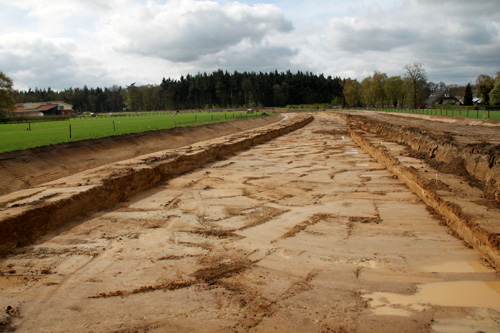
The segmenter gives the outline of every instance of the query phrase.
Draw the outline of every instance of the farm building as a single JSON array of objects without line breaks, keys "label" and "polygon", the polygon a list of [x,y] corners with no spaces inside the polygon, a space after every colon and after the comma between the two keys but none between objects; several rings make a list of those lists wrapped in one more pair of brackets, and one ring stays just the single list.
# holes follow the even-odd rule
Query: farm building
[{"label": "farm building", "polygon": [[72,116],[72,105],[61,101],[50,101],[48,102],[19,103],[16,106],[13,113],[15,117],[35,117],[42,116],[53,115]]}]

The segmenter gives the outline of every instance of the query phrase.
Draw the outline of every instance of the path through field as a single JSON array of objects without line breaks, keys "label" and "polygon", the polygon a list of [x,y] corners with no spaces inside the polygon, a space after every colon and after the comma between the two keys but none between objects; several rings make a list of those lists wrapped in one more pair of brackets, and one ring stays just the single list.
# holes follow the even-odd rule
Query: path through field
[{"label": "path through field", "polygon": [[0,308],[11,310],[13,319],[5,327],[20,331],[169,332],[193,331],[202,332],[230,331],[326,332],[330,331],[389,332],[455,331],[459,328],[488,332],[498,329],[500,317],[498,297],[500,281],[478,254],[452,235],[413,193],[354,143],[347,134],[345,121],[332,115],[317,115],[312,123],[301,129],[190,173],[135,196],[111,210],[97,213],[69,225],[0,263],[0,270],[11,271],[10,277],[0,276]]}]

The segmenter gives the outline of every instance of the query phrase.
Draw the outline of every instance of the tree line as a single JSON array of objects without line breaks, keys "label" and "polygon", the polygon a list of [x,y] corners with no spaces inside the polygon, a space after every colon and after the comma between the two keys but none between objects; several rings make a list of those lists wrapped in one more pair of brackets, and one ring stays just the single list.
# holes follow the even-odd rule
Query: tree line
[{"label": "tree line", "polygon": [[[423,64],[415,63],[404,66],[404,75],[390,77],[385,73],[377,71],[360,81],[355,79],[318,75],[308,72],[280,72],[276,71],[267,73],[216,71],[210,74],[204,73],[182,76],[178,79],[163,78],[160,84],[139,86],[133,83],[125,87],[115,85],[108,88],[71,88],[59,91],[38,88],[19,91],[12,89],[13,81],[0,71],[0,115],[6,115],[15,103],[54,101],[59,100],[72,104],[76,113],[88,112],[101,113],[106,112],[198,109],[257,107],[283,107],[289,105],[320,104],[329,104],[341,107],[411,107],[415,108],[423,103],[431,93],[439,89],[448,89],[452,95],[463,97],[466,104],[472,104],[472,89],[471,85],[459,86],[428,82]],[[500,105],[500,71],[495,78],[487,75],[478,75],[475,86],[475,95],[483,100],[485,104]]]},{"label": "tree line", "polygon": [[484,105],[500,106],[500,72],[498,72],[496,78],[486,75],[479,75],[476,81],[474,94],[473,88],[470,83],[465,86],[451,85],[448,86],[442,82],[436,83],[427,81],[426,74],[422,64],[416,63],[404,66],[405,73],[401,76],[394,76],[388,77],[387,74],[376,71],[371,75],[365,78],[361,82],[349,79],[345,80],[343,92],[346,106],[351,107],[407,107],[416,108],[424,103],[427,98],[434,92],[438,90],[448,90],[452,96],[462,100],[463,105],[473,105],[473,99],[474,95],[478,97]]},{"label": "tree line", "polygon": [[309,72],[273,72],[267,73],[245,72],[241,73],[236,71],[232,73],[225,71],[219,70],[210,74],[204,73],[182,76],[178,79],[163,78],[160,84],[138,86],[134,83],[125,87],[115,86],[108,88],[71,88],[60,91],[56,91],[49,89],[30,89],[26,91],[14,91],[14,97],[17,103],[60,100],[72,104],[74,112],[116,112],[124,110],[140,111],[227,108],[250,107],[266,107],[307,104],[340,102],[343,98],[343,90],[344,82],[341,78],[314,74]]},{"label": "tree line", "polygon": [[433,86],[427,81],[425,72],[421,64],[414,64],[405,66],[406,72],[404,76],[394,76],[388,77],[387,74],[376,71],[371,75],[365,78],[361,81],[348,79],[345,83],[344,88],[344,95],[347,107],[359,107],[368,106],[383,107],[390,106],[394,107],[403,106],[408,106],[414,108],[421,104],[425,101],[432,91],[438,89],[437,85]]}]

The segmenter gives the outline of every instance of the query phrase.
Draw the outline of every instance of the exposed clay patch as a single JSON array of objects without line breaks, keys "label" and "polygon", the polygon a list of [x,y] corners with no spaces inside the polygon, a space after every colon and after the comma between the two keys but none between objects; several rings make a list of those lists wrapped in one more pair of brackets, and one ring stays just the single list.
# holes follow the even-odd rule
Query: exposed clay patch
[{"label": "exposed clay patch", "polygon": [[236,293],[240,300],[240,306],[245,314],[242,319],[230,329],[237,330],[248,330],[257,327],[265,319],[273,316],[280,308],[279,304],[304,292],[311,290],[312,288],[310,284],[319,273],[316,269],[310,272],[303,278],[295,282],[288,288],[274,299],[270,299],[257,294],[256,294],[241,284],[232,284],[225,282],[221,284],[229,290]]},{"label": "exposed clay patch", "polygon": [[332,215],[326,214],[315,214],[309,219],[295,226],[289,231],[276,240],[273,240],[272,243],[276,242],[280,239],[284,239],[294,237],[299,233],[304,230],[308,227],[313,225],[321,221],[323,221],[330,217]]},{"label": "exposed clay patch", "polygon": [[235,234],[234,231],[227,230],[213,229],[198,229],[200,230],[189,231],[192,233],[209,236],[214,237],[227,239],[228,238],[235,239],[242,238],[242,236]]},{"label": "exposed clay patch", "polygon": [[239,273],[247,269],[251,266],[252,262],[246,258],[242,258],[236,259],[232,258],[227,262],[218,262],[213,264],[208,267],[197,270],[193,275],[197,281],[209,284],[212,284],[221,279],[229,277]]},{"label": "exposed clay patch", "polygon": [[229,277],[239,273],[247,269],[251,266],[252,262],[246,258],[230,258],[221,263],[219,260],[212,262],[206,259],[204,260],[210,262],[210,266],[199,269],[191,275],[195,278],[194,279],[179,281],[167,281],[154,285],[143,286],[132,290],[118,290],[110,292],[104,292],[94,296],[89,296],[89,298],[123,297],[136,294],[147,293],[162,290],[174,290],[191,287],[192,285],[201,283],[212,284],[216,283],[221,279]]},{"label": "exposed clay patch", "polygon": [[115,290],[117,291],[99,293],[98,295],[94,296],[89,296],[90,299],[114,297],[123,297],[138,294],[152,292],[160,290],[175,290],[192,286],[194,283],[194,281],[166,281],[168,282],[161,283],[157,285],[153,285],[145,286],[131,290]]},{"label": "exposed clay patch", "polygon": [[350,218],[349,216],[349,221],[353,223],[375,224],[378,224],[382,222],[383,221],[379,218],[381,217],[357,217],[351,216]]},{"label": "exposed clay patch", "polygon": [[276,217],[286,212],[286,210],[279,209],[272,207],[261,207],[250,213],[245,216],[248,221],[244,226],[239,228],[238,230],[243,230],[251,228],[263,224]]}]

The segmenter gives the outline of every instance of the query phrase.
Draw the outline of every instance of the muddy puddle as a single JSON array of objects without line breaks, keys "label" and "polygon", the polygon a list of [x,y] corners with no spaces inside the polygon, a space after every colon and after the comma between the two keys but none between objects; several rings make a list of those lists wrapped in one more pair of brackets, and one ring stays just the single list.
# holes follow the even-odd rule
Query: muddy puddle
[{"label": "muddy puddle", "polygon": [[372,299],[369,304],[374,308],[376,314],[378,310],[382,314],[386,314],[390,313],[387,307],[397,310],[394,314],[401,315],[404,313],[411,314],[409,311],[399,311],[404,309],[415,310],[420,310],[424,309],[429,305],[460,307],[467,307],[490,308],[500,310],[500,281],[453,281],[449,282],[440,282],[424,284],[418,286],[418,291],[413,295],[404,295],[392,293],[377,292],[366,296]]},{"label": "muddy puddle", "polygon": [[422,270],[427,272],[448,273],[473,273],[471,272],[483,273],[494,272],[494,269],[484,266],[482,263],[474,261],[456,261],[452,262],[442,263],[436,264],[426,265],[422,267]]},{"label": "muddy puddle", "polygon": [[[427,283],[416,285],[416,292],[412,294],[406,294],[386,292],[377,292],[363,296],[369,301],[370,309],[375,316],[391,316],[410,317],[437,307],[474,309],[470,315],[463,318],[437,318],[433,322],[432,329],[437,332],[497,332],[500,328],[500,318],[498,314],[500,307],[500,280],[459,280],[457,281],[444,281]],[[478,261],[450,261],[430,264],[429,263],[417,265],[420,271],[436,274],[454,274],[459,275],[468,274],[472,276],[476,273],[494,273],[495,270]]]}]

